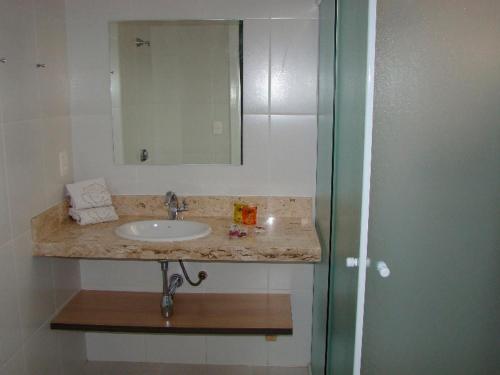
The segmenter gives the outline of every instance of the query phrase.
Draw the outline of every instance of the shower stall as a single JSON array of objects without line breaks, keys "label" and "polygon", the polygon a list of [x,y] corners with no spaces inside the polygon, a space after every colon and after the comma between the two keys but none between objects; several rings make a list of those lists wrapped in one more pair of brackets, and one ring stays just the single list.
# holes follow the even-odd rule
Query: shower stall
[{"label": "shower stall", "polygon": [[320,7],[320,55],[316,223],[322,244],[322,263],[316,266],[313,328],[312,375],[328,374],[405,375],[436,374],[493,374],[499,372],[498,339],[500,335],[500,213],[499,209],[500,169],[500,2],[491,0],[439,2],[432,1],[354,0],[322,0]]}]

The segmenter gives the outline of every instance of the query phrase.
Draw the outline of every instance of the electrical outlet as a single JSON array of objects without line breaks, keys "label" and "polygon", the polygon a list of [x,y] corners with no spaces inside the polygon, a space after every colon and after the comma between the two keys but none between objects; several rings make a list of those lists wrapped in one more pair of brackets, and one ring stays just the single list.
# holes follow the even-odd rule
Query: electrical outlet
[{"label": "electrical outlet", "polygon": [[215,135],[219,135],[223,134],[223,123],[220,121],[214,121],[213,124],[213,134]]},{"label": "electrical outlet", "polygon": [[69,169],[69,164],[68,155],[65,149],[64,151],[59,152],[59,161],[60,177],[64,177],[67,176]]}]

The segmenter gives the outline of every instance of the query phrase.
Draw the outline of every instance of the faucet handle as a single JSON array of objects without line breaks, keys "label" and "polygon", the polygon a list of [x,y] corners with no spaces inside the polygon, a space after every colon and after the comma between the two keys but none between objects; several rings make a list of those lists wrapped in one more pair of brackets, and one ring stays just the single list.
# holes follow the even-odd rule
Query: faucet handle
[{"label": "faucet handle", "polygon": [[179,207],[177,211],[180,212],[187,211],[189,210],[189,206],[185,199],[184,200],[183,198],[182,203]]},{"label": "faucet handle", "polygon": [[177,197],[175,193],[172,191],[168,191],[165,196],[165,205],[168,206],[170,205],[172,201],[177,201]]}]

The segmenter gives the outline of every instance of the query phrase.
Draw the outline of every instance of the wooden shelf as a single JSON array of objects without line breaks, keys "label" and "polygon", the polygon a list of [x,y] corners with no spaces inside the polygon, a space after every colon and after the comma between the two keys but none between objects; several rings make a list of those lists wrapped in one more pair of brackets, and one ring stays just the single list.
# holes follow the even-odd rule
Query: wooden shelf
[{"label": "wooden shelf", "polygon": [[174,315],[168,319],[162,316],[160,310],[161,293],[100,291],[82,290],[64,307],[51,323],[51,329],[109,332],[158,333],[215,334],[249,334],[272,335],[290,335],[293,331],[290,296],[283,294],[207,294],[189,293],[175,295]]}]

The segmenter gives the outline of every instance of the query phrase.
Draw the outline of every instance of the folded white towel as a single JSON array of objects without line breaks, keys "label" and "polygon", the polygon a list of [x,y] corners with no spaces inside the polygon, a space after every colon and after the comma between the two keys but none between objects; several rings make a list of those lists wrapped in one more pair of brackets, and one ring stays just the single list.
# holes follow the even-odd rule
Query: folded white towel
[{"label": "folded white towel", "polygon": [[69,208],[69,214],[78,224],[83,225],[94,224],[118,220],[118,217],[113,206],[108,206],[104,207],[101,207],[85,209],[79,209]]},{"label": "folded white towel", "polygon": [[88,180],[66,185],[66,187],[71,199],[71,205],[73,209],[83,209],[108,206],[112,205],[111,195],[107,188],[104,178],[97,178],[99,179]]}]

